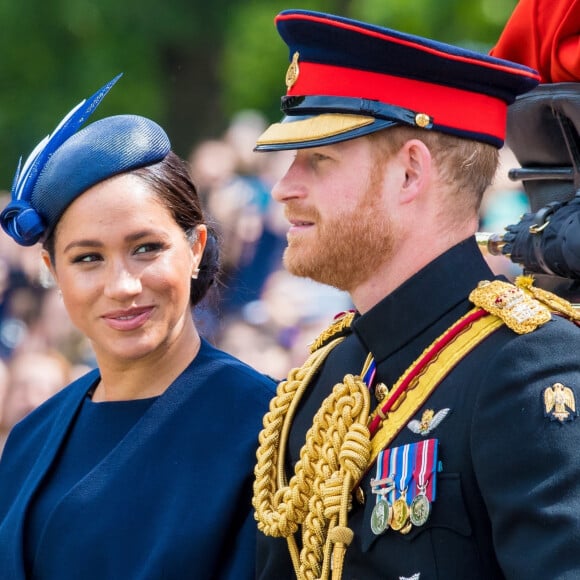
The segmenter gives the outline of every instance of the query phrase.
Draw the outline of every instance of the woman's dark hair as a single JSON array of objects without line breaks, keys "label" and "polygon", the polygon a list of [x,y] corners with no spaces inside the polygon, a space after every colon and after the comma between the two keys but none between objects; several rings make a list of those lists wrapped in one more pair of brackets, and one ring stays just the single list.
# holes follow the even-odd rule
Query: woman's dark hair
[{"label": "woman's dark hair", "polygon": [[[161,201],[170,212],[177,223],[189,238],[193,235],[195,229],[198,225],[206,223],[198,194],[191,177],[188,164],[173,152],[170,153],[160,162],[134,170],[130,172],[141,179],[155,191]],[[207,224],[208,235],[205,250],[199,267],[200,271],[197,279],[192,279],[190,299],[191,306],[195,306],[203,299],[218,276],[220,266],[219,259],[219,242],[214,228]],[[50,258],[54,263],[54,231],[42,246],[48,251]]]},{"label": "woman's dark hair", "polygon": [[[177,223],[189,238],[197,226],[205,223],[201,202],[191,176],[188,164],[174,153],[170,152],[163,160],[155,164],[135,170],[133,174],[144,180],[159,196],[162,202],[170,212]],[[199,267],[200,271],[197,279],[192,280],[190,302],[193,307],[202,300],[216,280],[219,270],[219,246],[216,232],[211,226],[207,224],[207,243]]]}]

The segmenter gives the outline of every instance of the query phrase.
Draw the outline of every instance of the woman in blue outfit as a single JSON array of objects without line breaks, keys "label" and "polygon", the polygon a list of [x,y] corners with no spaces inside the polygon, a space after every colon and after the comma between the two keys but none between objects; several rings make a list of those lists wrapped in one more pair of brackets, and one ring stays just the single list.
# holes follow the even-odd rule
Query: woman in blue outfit
[{"label": "woman in blue outfit", "polygon": [[274,390],[273,381],[206,342],[197,331],[190,312],[210,287],[217,271],[217,244],[204,219],[197,194],[184,162],[171,151],[167,134],[155,123],[142,117],[125,115],[103,118],[78,131],[117,78],[71,111],[16,172],[11,201],[0,217],[4,229],[22,246],[41,242],[43,259],[57,283],[71,320],[90,339],[99,367],[68,386],[14,427],[0,461],[0,576],[6,580],[168,580],[230,578],[237,580],[254,577],[255,523],[251,507],[251,485],[257,436],[263,415]]}]

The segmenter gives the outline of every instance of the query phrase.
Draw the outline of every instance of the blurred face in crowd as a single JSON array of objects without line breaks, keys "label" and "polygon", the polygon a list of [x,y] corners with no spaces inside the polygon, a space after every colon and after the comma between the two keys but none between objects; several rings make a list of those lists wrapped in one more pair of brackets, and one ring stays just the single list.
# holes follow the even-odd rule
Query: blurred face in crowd
[{"label": "blurred face in crowd", "polygon": [[368,139],[363,137],[331,145],[298,150],[290,168],[274,187],[271,195],[285,205],[285,214],[290,224],[287,236],[288,245],[284,255],[285,266],[293,274],[305,277],[349,291],[368,279],[379,265],[392,255],[394,238],[393,223],[384,193],[389,185],[382,168],[377,164]]},{"label": "blurred face in crowd", "polygon": [[67,384],[69,380],[69,367],[67,362],[59,357],[43,353],[30,352],[16,355],[10,363],[8,379],[8,388],[6,394],[2,416],[2,427],[7,430],[14,426],[20,420]]},{"label": "blurred face in crowd", "polygon": [[189,348],[195,332],[190,311],[190,292],[191,278],[201,259],[206,237],[206,226],[198,226],[190,241],[159,197],[143,179],[129,173],[111,178],[92,187],[73,201],[60,220],[55,231],[54,264],[46,251],[42,256],[50,268],[62,293],[63,301],[74,324],[90,339],[99,363],[149,359],[156,360],[175,350]]}]

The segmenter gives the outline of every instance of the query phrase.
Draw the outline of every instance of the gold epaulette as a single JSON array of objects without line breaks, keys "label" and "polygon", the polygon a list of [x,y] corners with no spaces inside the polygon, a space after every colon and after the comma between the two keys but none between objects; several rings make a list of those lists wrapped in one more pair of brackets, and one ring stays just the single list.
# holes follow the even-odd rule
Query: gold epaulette
[{"label": "gold epaulette", "polygon": [[350,332],[350,326],[354,318],[355,314],[353,311],[347,311],[337,316],[331,325],[322,332],[320,334],[309,347],[311,354],[331,341]]},{"label": "gold epaulette", "polygon": [[541,300],[534,296],[530,290],[510,283],[498,280],[490,281],[485,280],[479,283],[477,288],[470,293],[469,298],[472,303],[501,319],[509,328],[518,334],[523,334],[531,332],[551,319],[550,308]]}]

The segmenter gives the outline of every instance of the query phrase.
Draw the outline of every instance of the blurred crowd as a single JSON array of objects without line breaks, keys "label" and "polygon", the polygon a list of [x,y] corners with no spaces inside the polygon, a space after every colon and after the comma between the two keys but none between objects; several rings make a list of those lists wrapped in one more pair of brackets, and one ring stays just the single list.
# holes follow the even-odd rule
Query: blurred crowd
[{"label": "blurred crowd", "polygon": [[[253,148],[256,138],[266,126],[266,120],[256,111],[243,111],[234,117],[222,136],[197,143],[189,157],[192,175],[205,208],[208,220],[219,233],[222,253],[222,274],[211,295],[194,312],[200,330],[208,340],[275,378],[280,379],[306,358],[309,344],[337,313],[352,308],[348,296],[332,288],[290,275],[283,269],[282,260],[287,226],[281,205],[271,200],[270,189],[289,163],[292,152],[254,153]],[[70,323],[59,295],[40,259],[40,246],[20,247],[0,230],[0,450],[11,427],[34,408],[69,382],[95,365],[91,346]],[[495,183],[485,196],[481,217],[480,231],[501,232],[506,225],[517,222],[529,206],[522,187],[507,180],[507,170],[518,165],[508,150],[502,150],[502,163]],[[492,269],[513,279],[520,271],[504,257],[488,256]],[[4,191],[1,208],[9,200],[9,193]]]}]

